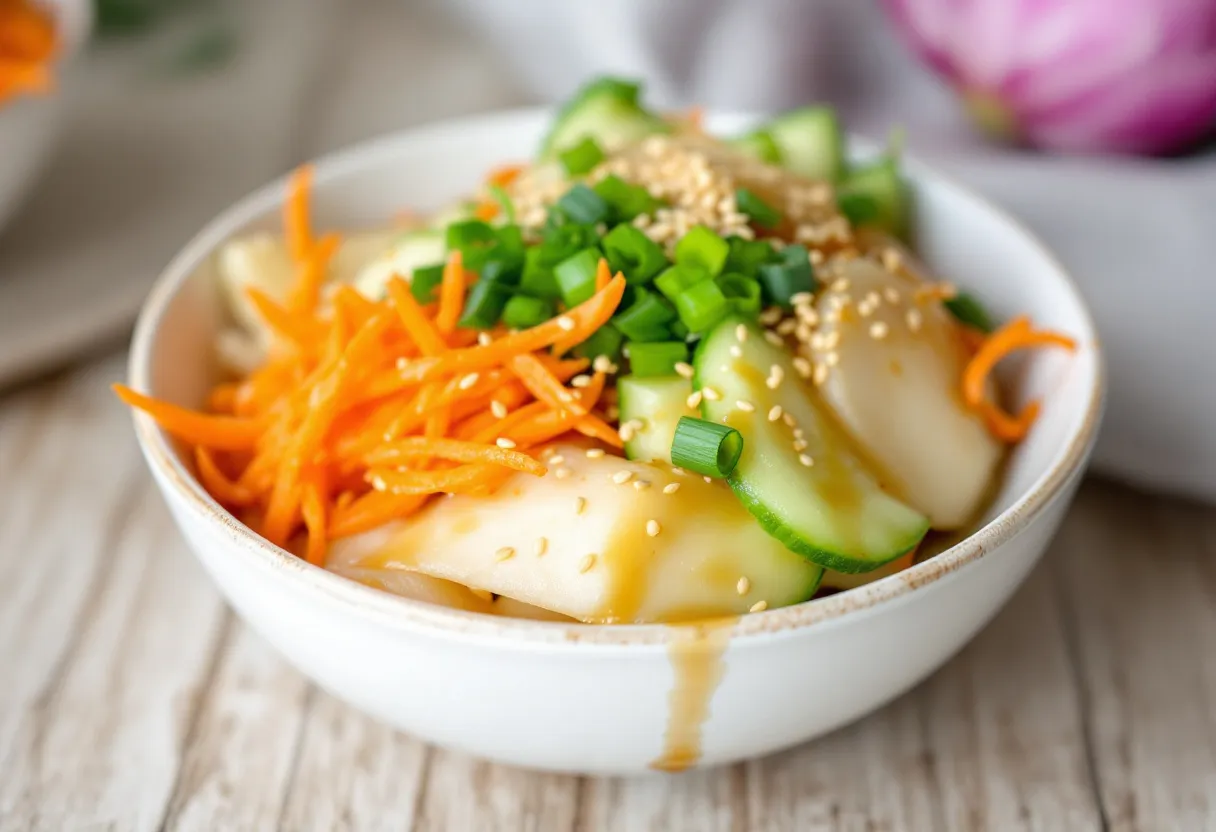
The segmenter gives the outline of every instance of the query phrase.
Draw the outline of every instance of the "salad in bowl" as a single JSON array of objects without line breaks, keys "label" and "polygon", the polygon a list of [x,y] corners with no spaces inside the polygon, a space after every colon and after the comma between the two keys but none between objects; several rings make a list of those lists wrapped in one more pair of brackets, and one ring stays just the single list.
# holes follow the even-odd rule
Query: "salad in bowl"
[{"label": "salad in bowl", "polygon": [[968,532],[992,495],[1007,450],[1031,429],[1040,404],[1009,410],[993,370],[1007,355],[1026,348],[1076,349],[1071,334],[1038,329],[1024,316],[996,324],[974,295],[934,278],[907,243],[913,205],[894,150],[861,165],[846,162],[844,137],[831,110],[817,106],[786,113],[741,136],[711,136],[694,113],[668,118],[645,109],[635,83],[605,77],[589,84],[558,113],[534,160],[490,170],[477,192],[432,216],[401,215],[392,227],[344,233],[314,229],[310,214],[310,167],[293,174],[281,232],[261,231],[229,240],[215,261],[232,321],[213,345],[231,374],[212,388],[204,410],[192,410],[119,385],[118,394],[188,446],[200,481],[213,498],[266,540],[331,571],[385,590],[471,611],[609,625],[696,621],[793,605],[897,573]]}]

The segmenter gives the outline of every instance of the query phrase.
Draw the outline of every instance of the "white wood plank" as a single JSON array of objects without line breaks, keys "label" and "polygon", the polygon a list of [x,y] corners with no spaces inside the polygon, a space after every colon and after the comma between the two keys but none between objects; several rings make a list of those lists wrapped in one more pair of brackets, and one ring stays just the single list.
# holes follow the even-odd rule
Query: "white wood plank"
[{"label": "white wood plank", "polygon": [[675,775],[656,774],[630,778],[596,778],[584,782],[578,825],[578,830],[627,830],[634,832],[729,832],[743,828],[747,820],[746,773],[742,766],[726,766],[707,770],[697,770]]},{"label": "white wood plank", "polygon": [[283,812],[283,827],[290,830],[325,832],[367,832],[411,829],[414,819],[430,754],[425,744],[389,728],[318,690],[309,710],[293,778]]},{"label": "white wood plank", "polygon": [[1100,792],[1111,830],[1216,830],[1216,561],[1216,518],[1211,510],[1182,506],[1104,484],[1086,490],[1066,531],[1062,569],[1080,660]]},{"label": "white wood plank", "polygon": [[444,830],[477,830],[481,832],[567,832],[574,829],[580,781],[577,777],[531,772],[482,761],[459,753],[435,749],[432,754],[415,826],[416,832],[440,832]]}]

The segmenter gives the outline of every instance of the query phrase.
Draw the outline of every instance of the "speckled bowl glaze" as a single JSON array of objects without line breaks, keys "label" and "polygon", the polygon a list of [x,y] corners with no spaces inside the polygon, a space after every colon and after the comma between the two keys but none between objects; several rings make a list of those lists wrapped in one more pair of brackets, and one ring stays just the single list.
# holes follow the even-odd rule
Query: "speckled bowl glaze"
[{"label": "speckled bowl glaze", "polygon": [[[496,760],[541,769],[595,773],[644,772],[679,744],[695,764],[712,765],[752,757],[811,739],[859,717],[913,686],[964,645],[998,610],[1037,562],[1060,522],[1084,468],[1099,424],[1103,396],[1102,363],[1090,318],[1075,287],[1049,253],[1018,225],[981,199],[916,164],[908,164],[918,203],[918,250],[940,274],[978,292],[1001,317],[1026,312],[1042,325],[1071,334],[1082,345],[1075,355],[1046,350],[1030,355],[1007,380],[1017,399],[1045,397],[1044,412],[1028,438],[1013,451],[996,498],[974,535],[907,571],[855,590],[788,608],[765,611],[721,626],[595,626],[494,618],[395,597],[315,568],[262,540],[217,505],[198,484],[175,444],[144,416],[135,417],[138,437],[152,472],[187,541],[237,613],[321,687],[394,726],[442,745]],[[423,128],[376,141],[319,161],[315,197],[318,225],[344,227],[382,223],[403,207],[434,208],[472,188],[491,166],[532,155],[548,114],[524,110]],[[209,257],[227,237],[256,228],[275,228],[285,189],[281,180],[245,199],[215,220],[171,263],[148,300],[134,337],[129,374],[134,387],[187,405],[199,403],[212,379],[211,342],[223,320]],[[738,115],[710,119],[713,131],[738,131],[749,121]],[[703,725],[695,712],[708,705]]]}]

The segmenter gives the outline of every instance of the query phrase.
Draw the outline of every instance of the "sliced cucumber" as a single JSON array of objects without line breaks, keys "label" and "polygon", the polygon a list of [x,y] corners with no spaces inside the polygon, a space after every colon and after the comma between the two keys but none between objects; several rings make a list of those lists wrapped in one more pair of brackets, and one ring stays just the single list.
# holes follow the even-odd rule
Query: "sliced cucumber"
[{"label": "sliced cucumber", "polygon": [[746,155],[772,165],[783,165],[783,155],[780,147],[770,131],[761,129],[735,139],[728,140],[726,143]]},{"label": "sliced cucumber", "polygon": [[904,239],[909,228],[911,200],[908,188],[899,171],[898,161],[894,157],[886,156],[880,160],[857,167],[848,172],[838,187],[837,198],[842,209],[848,216],[850,203],[864,214],[859,217],[849,216],[855,226],[877,228]]},{"label": "sliced cucumber", "polygon": [[354,283],[354,288],[361,294],[374,301],[381,300],[385,295],[387,282],[396,274],[408,280],[416,269],[444,262],[446,251],[444,230],[425,229],[406,233],[397,240],[389,251],[362,269]]},{"label": "sliced cucumber", "polygon": [[[744,437],[744,453],[728,480],[735,493],[768,533],[816,564],[841,572],[854,573],[873,570],[911,550],[930,528],[927,518],[885,493],[848,448],[844,438],[823,413],[811,390],[800,381],[788,352],[767,342],[755,327],[732,315],[721,322],[704,337],[694,359],[694,388],[716,392],[702,398],[702,417],[734,426]],[[774,376],[773,366],[782,380],[772,390],[766,380]],[[738,337],[740,323],[747,328],[748,336],[741,343]],[[781,406],[782,418],[770,419],[772,407]],[[790,417],[802,434],[796,436],[784,417]],[[807,445],[794,447],[799,438]]]},{"label": "sliced cucumber", "polygon": [[700,414],[688,406],[687,400],[692,391],[690,381],[677,375],[641,378],[630,375],[619,378],[617,387],[619,396],[620,418],[622,425],[635,419],[643,425],[625,445],[626,456],[631,460],[670,462],[670,450],[676,426],[682,415],[696,416]]},{"label": "sliced cucumber", "polygon": [[836,114],[832,108],[823,106],[810,106],[791,111],[772,120],[765,128],[772,137],[780,151],[785,167],[798,175],[813,179],[834,182],[840,178],[845,168],[845,142]]},{"label": "sliced cucumber", "polygon": [[560,152],[589,137],[594,139],[607,151],[654,133],[666,132],[669,128],[661,118],[645,110],[639,103],[640,84],[608,76],[593,81],[583,87],[560,109],[548,134],[543,141],[539,155],[541,160],[553,159]]}]

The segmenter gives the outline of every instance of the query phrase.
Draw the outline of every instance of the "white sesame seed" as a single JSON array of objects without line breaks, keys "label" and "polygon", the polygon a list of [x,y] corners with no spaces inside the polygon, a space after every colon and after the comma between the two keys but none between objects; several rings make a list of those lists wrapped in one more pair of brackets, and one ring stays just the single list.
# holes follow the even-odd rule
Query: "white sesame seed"
[{"label": "white sesame seed", "polygon": [[814,464],[814,460],[808,454],[803,453],[798,456],[800,464],[806,467],[812,467]]},{"label": "white sesame seed", "polygon": [[720,401],[722,397],[721,393],[716,388],[706,386],[700,391],[706,400],[711,401]]},{"label": "white sesame seed", "polygon": [[584,374],[575,375],[571,380],[571,385],[576,388],[584,388],[590,385],[591,381],[591,377]]},{"label": "white sesame seed", "polygon": [[744,412],[755,412],[756,409],[754,404],[746,400],[737,400],[735,404],[736,408]]},{"label": "white sesame seed", "polygon": [[923,323],[923,317],[920,311],[914,308],[906,310],[905,321],[910,331],[914,333],[918,332],[921,328]]},{"label": "white sesame seed", "polygon": [[799,452],[804,451],[808,447],[808,443],[804,439],[800,438],[796,438],[793,442],[792,445],[795,452]]},{"label": "white sesame seed", "polygon": [[817,364],[814,368],[812,380],[816,386],[820,386],[825,383],[828,377],[829,369],[825,364]]},{"label": "white sesame seed", "polygon": [[651,519],[646,522],[646,531],[649,537],[657,537],[661,532],[661,525],[657,520]]},{"label": "white sesame seed", "polygon": [[686,362],[680,361],[675,363],[674,368],[675,372],[680,376],[686,379],[691,379],[694,374],[694,368]]},{"label": "white sesame seed", "polygon": [[749,610],[750,612],[755,613],[761,612],[767,609],[767,601],[761,600],[752,605]]},{"label": "white sesame seed", "polygon": [[776,332],[772,330],[764,330],[764,339],[774,346],[784,346],[784,339]]},{"label": "white sesame seed", "polygon": [[582,496],[576,497],[574,506],[576,515],[581,515],[586,507],[587,502],[586,498]]},{"label": "white sesame seed", "polygon": [[571,469],[564,467],[559,467],[554,470],[554,476],[561,481],[573,475]]},{"label": "white sesame seed", "polygon": [[404,357],[399,357],[395,363],[396,369],[400,370],[404,370],[408,367],[409,363],[408,359]]},{"label": "white sesame seed", "polygon": [[779,307],[774,306],[766,309],[760,314],[759,319],[760,323],[766,326],[771,326],[780,321],[783,316],[783,310]]},{"label": "white sesame seed", "polygon": [[790,301],[792,305],[797,306],[809,304],[813,301],[813,295],[808,292],[798,292],[790,297]]},{"label": "white sesame seed", "polygon": [[662,489],[663,493],[668,495],[673,494],[678,491],[680,487],[680,483],[676,482],[673,482],[668,484]]},{"label": "white sesame seed", "polygon": [[605,455],[605,451],[601,448],[590,448],[585,453],[586,458],[597,459],[601,458]]},{"label": "white sesame seed", "polygon": [[597,557],[594,553],[585,556],[581,561],[578,568],[579,573],[582,574],[591,570],[595,565]]},{"label": "white sesame seed", "polygon": [[564,388],[557,393],[557,399],[563,402],[570,402],[574,401],[574,395],[569,391]]},{"label": "white sesame seed", "polygon": [[618,430],[618,435],[623,442],[628,442],[633,440],[636,431],[632,424],[628,423],[621,424]]},{"label": "white sesame seed", "polygon": [[728,351],[731,356],[735,358],[741,358],[743,354],[741,347],[737,344],[735,344],[730,346]]},{"label": "white sesame seed", "polygon": [[611,478],[614,483],[618,484],[622,484],[626,483],[633,478],[633,472],[628,470],[621,470],[614,473]]},{"label": "white sesame seed", "polygon": [[539,557],[544,555],[547,551],[548,547],[548,539],[542,536],[537,539],[534,546],[535,555]]},{"label": "white sesame seed", "polygon": [[876,321],[869,326],[869,333],[870,337],[876,340],[881,340],[885,339],[889,331],[888,325],[882,321]]},{"label": "white sesame seed", "polygon": [[795,329],[795,335],[796,339],[804,343],[809,342],[813,334],[811,327],[806,322],[800,322]]},{"label": "white sesame seed", "polygon": [[498,549],[495,554],[496,560],[500,562],[512,558],[515,554],[515,549],[509,546],[505,546]]},{"label": "white sesame seed", "polygon": [[461,378],[458,383],[458,388],[461,390],[467,390],[476,384],[479,379],[479,374],[475,372],[466,375]]},{"label": "white sesame seed", "polygon": [[889,286],[884,289],[883,294],[884,297],[887,302],[894,305],[899,303],[901,299],[901,294],[895,287]]},{"label": "white sesame seed", "polygon": [[800,439],[804,438],[805,434],[804,430],[799,427],[793,427],[792,434],[795,438]]},{"label": "white sesame seed", "polygon": [[634,489],[638,491],[645,491],[651,487],[650,481],[638,479],[632,482]]},{"label": "white sesame seed", "polygon": [[770,367],[770,371],[769,375],[766,379],[766,386],[773,391],[779,388],[784,379],[784,369],[780,366],[775,364]]},{"label": "white sesame seed", "polygon": [[553,454],[549,456],[547,461],[553,465],[561,465],[565,460],[563,455],[557,454]]},{"label": "white sesame seed", "polygon": [[788,335],[794,332],[798,325],[798,321],[794,318],[786,318],[777,325],[776,332],[781,335]]},{"label": "white sesame seed", "polygon": [[387,490],[387,485],[383,478],[378,476],[371,477],[371,483],[374,489],[382,492]]},{"label": "white sesame seed", "polygon": [[775,422],[779,420],[783,413],[782,405],[776,404],[768,412],[767,417],[769,422]]},{"label": "white sesame seed", "polygon": [[574,320],[567,315],[563,315],[556,318],[558,327],[564,331],[572,331],[576,325]]},{"label": "white sesame seed", "polygon": [[598,355],[594,360],[592,364],[593,369],[597,372],[604,373],[612,372],[615,366],[609,358],[605,355]]},{"label": "white sesame seed", "polygon": [[479,332],[477,336],[478,345],[487,346],[493,343],[493,337],[487,332]]},{"label": "white sesame seed", "polygon": [[491,400],[490,407],[491,412],[496,418],[501,419],[505,417],[508,413],[508,410],[506,406],[503,402],[496,400]]},{"label": "white sesame seed", "polygon": [[516,447],[516,442],[506,437],[498,437],[496,441],[497,446],[504,449],[512,449]]},{"label": "white sesame seed", "polygon": [[705,475],[707,476],[703,476],[703,480],[708,484],[712,484],[713,482],[713,478],[709,476]]},{"label": "white sesame seed", "polygon": [[792,360],[793,365],[801,377],[806,378],[810,378],[812,371],[811,362],[806,358],[802,356],[795,356]]},{"label": "white sesame seed", "polygon": [[787,426],[792,428],[796,426],[797,423],[793,415],[786,411],[781,418],[783,423]]},{"label": "white sesame seed", "polygon": [[743,596],[749,592],[751,584],[750,580],[745,576],[740,576],[736,585],[736,591],[738,595]]},{"label": "white sesame seed", "polygon": [[838,352],[827,352],[823,358],[823,362],[826,366],[831,367],[837,366],[839,363],[840,357]]},{"label": "white sesame seed", "polygon": [[748,329],[746,325],[742,323],[736,324],[735,333],[736,339],[740,342],[746,342],[748,335]]}]

